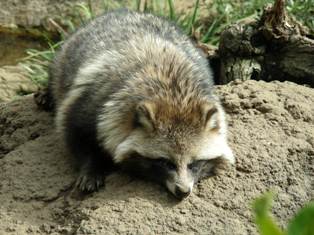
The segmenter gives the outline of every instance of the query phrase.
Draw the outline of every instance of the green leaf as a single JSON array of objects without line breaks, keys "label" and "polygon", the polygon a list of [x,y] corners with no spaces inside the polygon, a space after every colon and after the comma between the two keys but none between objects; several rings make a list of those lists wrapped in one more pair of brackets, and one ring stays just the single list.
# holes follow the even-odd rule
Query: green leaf
[{"label": "green leaf", "polygon": [[288,226],[288,235],[314,235],[314,201],[313,201],[300,210],[297,214],[292,220]]},{"label": "green leaf", "polygon": [[256,216],[255,221],[257,225],[261,235],[284,235],[284,234],[276,224],[273,219],[268,213],[271,207],[271,204],[273,196],[271,193],[268,193],[263,196],[255,200],[253,204],[254,211]]}]

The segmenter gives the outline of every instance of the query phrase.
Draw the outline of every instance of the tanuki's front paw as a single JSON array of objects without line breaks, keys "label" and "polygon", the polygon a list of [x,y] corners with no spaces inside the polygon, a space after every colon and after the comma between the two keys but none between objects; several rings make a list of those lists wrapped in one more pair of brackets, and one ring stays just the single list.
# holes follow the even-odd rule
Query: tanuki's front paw
[{"label": "tanuki's front paw", "polygon": [[76,182],[76,186],[80,191],[89,193],[90,192],[98,191],[100,187],[104,186],[105,178],[104,174],[96,173],[91,173],[81,172]]}]

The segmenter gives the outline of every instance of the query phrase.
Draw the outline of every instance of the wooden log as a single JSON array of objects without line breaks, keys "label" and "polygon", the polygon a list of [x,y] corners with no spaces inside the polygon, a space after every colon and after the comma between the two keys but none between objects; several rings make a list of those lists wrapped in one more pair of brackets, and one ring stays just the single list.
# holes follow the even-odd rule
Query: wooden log
[{"label": "wooden log", "polygon": [[273,6],[266,6],[260,19],[252,19],[243,21],[229,26],[222,33],[218,52],[221,64],[220,71],[219,84],[225,84],[236,79],[246,80],[250,79],[271,81],[269,80],[292,81],[301,84],[307,84],[314,87],[314,44],[313,35],[309,35],[309,30],[286,12],[284,0],[277,0]]}]

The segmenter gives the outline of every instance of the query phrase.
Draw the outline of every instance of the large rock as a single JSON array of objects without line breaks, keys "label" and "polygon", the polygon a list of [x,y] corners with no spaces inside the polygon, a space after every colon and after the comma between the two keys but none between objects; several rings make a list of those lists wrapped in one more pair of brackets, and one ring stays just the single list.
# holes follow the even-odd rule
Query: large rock
[{"label": "large rock", "polygon": [[[79,3],[83,3],[87,4],[89,0],[72,0],[70,1],[64,0],[5,0],[0,0],[0,27],[13,28],[19,27],[30,28],[43,27],[48,30],[52,30],[49,24],[49,19],[66,19],[73,16],[74,12],[73,10],[75,5]],[[90,1],[97,6],[103,1],[97,0],[95,1]]]},{"label": "large rock", "polygon": [[251,210],[251,203],[253,199],[269,189],[278,192],[273,211],[283,227],[299,208],[314,198],[314,90],[291,83],[271,83],[248,81],[217,87],[227,111],[230,128],[229,140],[237,158],[236,166],[218,176],[202,181],[194,190],[192,195],[182,202],[178,202],[162,188],[151,183],[132,179],[117,173],[113,174],[106,179],[106,187],[89,196],[80,195],[71,188],[77,174],[73,169],[73,160],[65,150],[54,132],[52,115],[37,110],[31,96],[0,105],[0,234],[170,234],[257,234]]},{"label": "large rock", "polygon": [[[63,20],[78,19],[78,9],[74,7],[80,4],[91,5],[94,14],[98,14],[109,8],[125,7],[135,9],[134,1],[128,0],[111,1],[97,0],[89,1],[91,0],[72,0],[70,1],[64,0],[0,0],[0,28],[14,28],[22,26],[24,28],[33,28],[42,27],[49,31],[53,31],[57,29],[49,23],[49,19],[57,20],[60,24]],[[187,13],[192,14],[194,7],[194,1],[180,0],[174,1],[176,13],[179,15],[183,13]],[[199,11],[202,18],[208,15],[208,5],[212,0],[204,0],[199,3],[200,10]],[[165,12],[169,11],[167,1],[160,1],[159,5]],[[156,5],[151,3],[151,1],[148,1],[148,7],[155,7],[157,12],[159,10]],[[139,10],[143,10],[145,1],[142,1],[142,3]]]}]

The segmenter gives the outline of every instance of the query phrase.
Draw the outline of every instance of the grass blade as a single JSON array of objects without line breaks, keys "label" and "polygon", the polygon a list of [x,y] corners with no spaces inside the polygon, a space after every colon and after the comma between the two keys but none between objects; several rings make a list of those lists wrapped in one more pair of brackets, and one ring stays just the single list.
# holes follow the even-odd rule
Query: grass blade
[{"label": "grass blade", "polygon": [[215,29],[218,25],[218,23],[220,20],[215,19],[211,25],[208,29],[206,33],[202,38],[201,41],[202,43],[206,43],[208,42],[210,37],[212,36]]},{"label": "grass blade", "polygon": [[170,19],[175,21],[176,17],[176,14],[175,13],[173,0],[168,0],[169,11],[169,15]]},{"label": "grass blade", "polygon": [[191,16],[190,22],[188,28],[188,34],[191,35],[193,30],[193,27],[195,23],[197,14],[199,7],[199,0],[196,0],[194,8],[192,18]]},{"label": "grass blade", "polygon": [[136,11],[140,11],[141,4],[141,0],[135,0],[135,7]]}]

